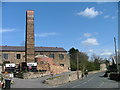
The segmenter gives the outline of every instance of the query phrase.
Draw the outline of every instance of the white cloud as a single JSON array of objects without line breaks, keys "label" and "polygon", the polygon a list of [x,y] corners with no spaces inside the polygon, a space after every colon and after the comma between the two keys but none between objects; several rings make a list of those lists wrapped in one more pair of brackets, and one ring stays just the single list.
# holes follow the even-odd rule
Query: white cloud
[{"label": "white cloud", "polygon": [[110,18],[115,19],[115,17],[113,16]]},{"label": "white cloud", "polygon": [[12,29],[8,28],[6,29],[0,29],[0,33],[11,32],[15,31],[17,29]]},{"label": "white cloud", "polygon": [[110,15],[107,15],[103,17],[106,18],[106,19],[110,17]]},{"label": "white cloud", "polygon": [[86,40],[81,42],[81,44],[85,45],[86,46],[99,45],[99,42],[98,44],[97,39],[93,38],[89,38]]},{"label": "white cloud", "polygon": [[92,8],[87,8],[83,11],[77,13],[78,16],[80,16],[80,15],[85,17],[92,18],[93,18],[103,13],[100,11],[95,10],[95,7],[90,7]]},{"label": "white cloud", "polygon": [[47,37],[57,35],[57,34],[53,32],[51,33],[47,33],[35,34],[36,37]]},{"label": "white cloud", "polygon": [[86,37],[89,37],[93,35],[90,33],[84,33],[85,38]]},{"label": "white cloud", "polygon": [[88,51],[89,53],[93,53],[95,51],[93,49],[89,49]]},{"label": "white cloud", "polygon": [[104,56],[109,56],[113,54],[113,52],[111,51],[104,51],[99,55]]},{"label": "white cloud", "polygon": [[95,32],[91,33],[84,33],[83,36],[86,37],[90,37],[96,35],[98,35],[98,32]]},{"label": "white cloud", "polygon": [[103,17],[106,19],[110,18],[111,19],[115,19],[115,16],[113,16],[107,15]]}]

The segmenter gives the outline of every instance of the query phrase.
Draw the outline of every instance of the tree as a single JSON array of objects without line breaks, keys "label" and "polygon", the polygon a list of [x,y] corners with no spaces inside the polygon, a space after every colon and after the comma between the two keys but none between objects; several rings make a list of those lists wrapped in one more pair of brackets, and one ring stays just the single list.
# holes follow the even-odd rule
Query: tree
[{"label": "tree", "polygon": [[77,68],[77,64],[76,66],[77,60],[76,62],[76,57],[78,50],[79,49],[72,48],[69,50],[70,58],[70,66],[72,71],[75,71]]},{"label": "tree", "polygon": [[87,64],[86,69],[89,71],[94,71],[95,70],[95,66],[93,61],[89,61]]},{"label": "tree", "polygon": [[101,58],[101,57],[94,54],[92,56],[93,62],[94,60],[95,70],[100,70],[100,64],[105,63],[103,58]]},{"label": "tree", "polygon": [[79,52],[78,54],[78,58],[80,70],[85,71],[83,70],[87,69],[88,58],[89,58],[86,53],[83,52]]},{"label": "tree", "polygon": [[74,48],[72,48],[69,50],[70,58],[70,62],[71,70],[75,71],[76,69],[77,71],[77,58],[78,60],[79,69],[81,70],[85,69],[88,61],[88,57],[86,53],[82,52],[79,52],[79,50]]}]

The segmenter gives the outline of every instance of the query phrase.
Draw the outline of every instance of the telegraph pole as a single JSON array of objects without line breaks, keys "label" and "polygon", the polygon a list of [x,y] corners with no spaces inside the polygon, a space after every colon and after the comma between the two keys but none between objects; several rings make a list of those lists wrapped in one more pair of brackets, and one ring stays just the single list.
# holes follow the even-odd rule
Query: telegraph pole
[{"label": "telegraph pole", "polygon": [[78,57],[78,52],[76,53],[77,65],[77,77],[79,80],[79,68]]},{"label": "telegraph pole", "polygon": [[114,41],[115,53],[116,64],[117,68],[117,73],[118,71],[118,58],[116,46],[116,38],[114,36]]}]

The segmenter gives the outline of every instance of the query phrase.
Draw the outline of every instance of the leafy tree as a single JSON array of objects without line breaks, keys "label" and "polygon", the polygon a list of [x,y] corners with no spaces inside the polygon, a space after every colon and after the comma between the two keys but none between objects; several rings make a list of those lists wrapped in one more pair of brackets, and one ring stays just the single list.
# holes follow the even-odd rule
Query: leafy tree
[{"label": "leafy tree", "polygon": [[72,71],[76,71],[77,67],[76,63],[74,61],[70,61],[70,66]]},{"label": "leafy tree", "polygon": [[92,58],[94,62],[95,68],[95,70],[100,70],[100,64],[102,64],[106,62],[106,60],[94,54],[93,54]]},{"label": "leafy tree", "polygon": [[79,52],[78,54],[78,58],[80,70],[84,71],[87,67],[88,59],[88,58],[87,54],[83,52]]},{"label": "leafy tree", "polygon": [[78,50],[74,48],[72,48],[69,50],[70,58],[70,62],[71,70],[74,71],[77,69],[77,65],[75,64],[77,64],[76,57]]},{"label": "leafy tree", "polygon": [[95,68],[96,70],[100,70],[100,63],[98,59],[95,59],[94,62]]},{"label": "leafy tree", "polygon": [[79,52],[79,50],[74,48],[71,48],[69,51],[70,56],[70,60],[71,70],[75,71],[76,69],[77,71],[77,58],[78,60],[79,69],[81,70],[85,69],[88,61],[88,57],[86,53],[82,52]]},{"label": "leafy tree", "polygon": [[104,59],[94,54],[92,56],[92,60],[90,61],[87,59],[89,58],[87,54],[83,52],[79,52],[79,50],[74,48],[72,48],[69,50],[70,58],[70,66],[72,71],[76,71],[77,69],[77,58],[78,60],[79,71],[80,69],[83,73],[86,68],[88,71],[100,70],[100,64],[105,63],[106,63],[106,65],[110,62],[106,59]]},{"label": "leafy tree", "polygon": [[87,64],[86,69],[89,71],[94,71],[95,70],[95,66],[93,61],[89,61]]}]

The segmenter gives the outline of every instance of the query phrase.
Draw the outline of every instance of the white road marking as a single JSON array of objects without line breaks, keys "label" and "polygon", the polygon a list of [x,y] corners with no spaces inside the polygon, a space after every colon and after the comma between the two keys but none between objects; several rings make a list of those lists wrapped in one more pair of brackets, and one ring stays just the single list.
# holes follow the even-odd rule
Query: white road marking
[{"label": "white road marking", "polygon": [[93,78],[92,76],[92,78],[87,81],[91,81]]},{"label": "white road marking", "polygon": [[86,83],[88,82],[83,82],[85,83],[80,83],[82,84],[74,86],[71,88],[74,88]]},{"label": "white road marking", "polygon": [[75,86],[71,87],[74,88],[79,86],[81,85],[77,85]]},{"label": "white road marking", "polygon": [[72,88],[78,87],[79,86],[83,84],[85,84],[91,80],[94,78],[92,78],[88,80],[87,81],[82,83],[79,85],[73,86]]},{"label": "white road marking", "polygon": [[81,83],[80,85],[73,86],[72,88],[78,87],[79,86],[83,84],[86,84],[88,82],[83,82],[85,83]]},{"label": "white road marking", "polygon": [[105,83],[103,82],[99,85],[101,86],[96,87],[99,88]]}]

